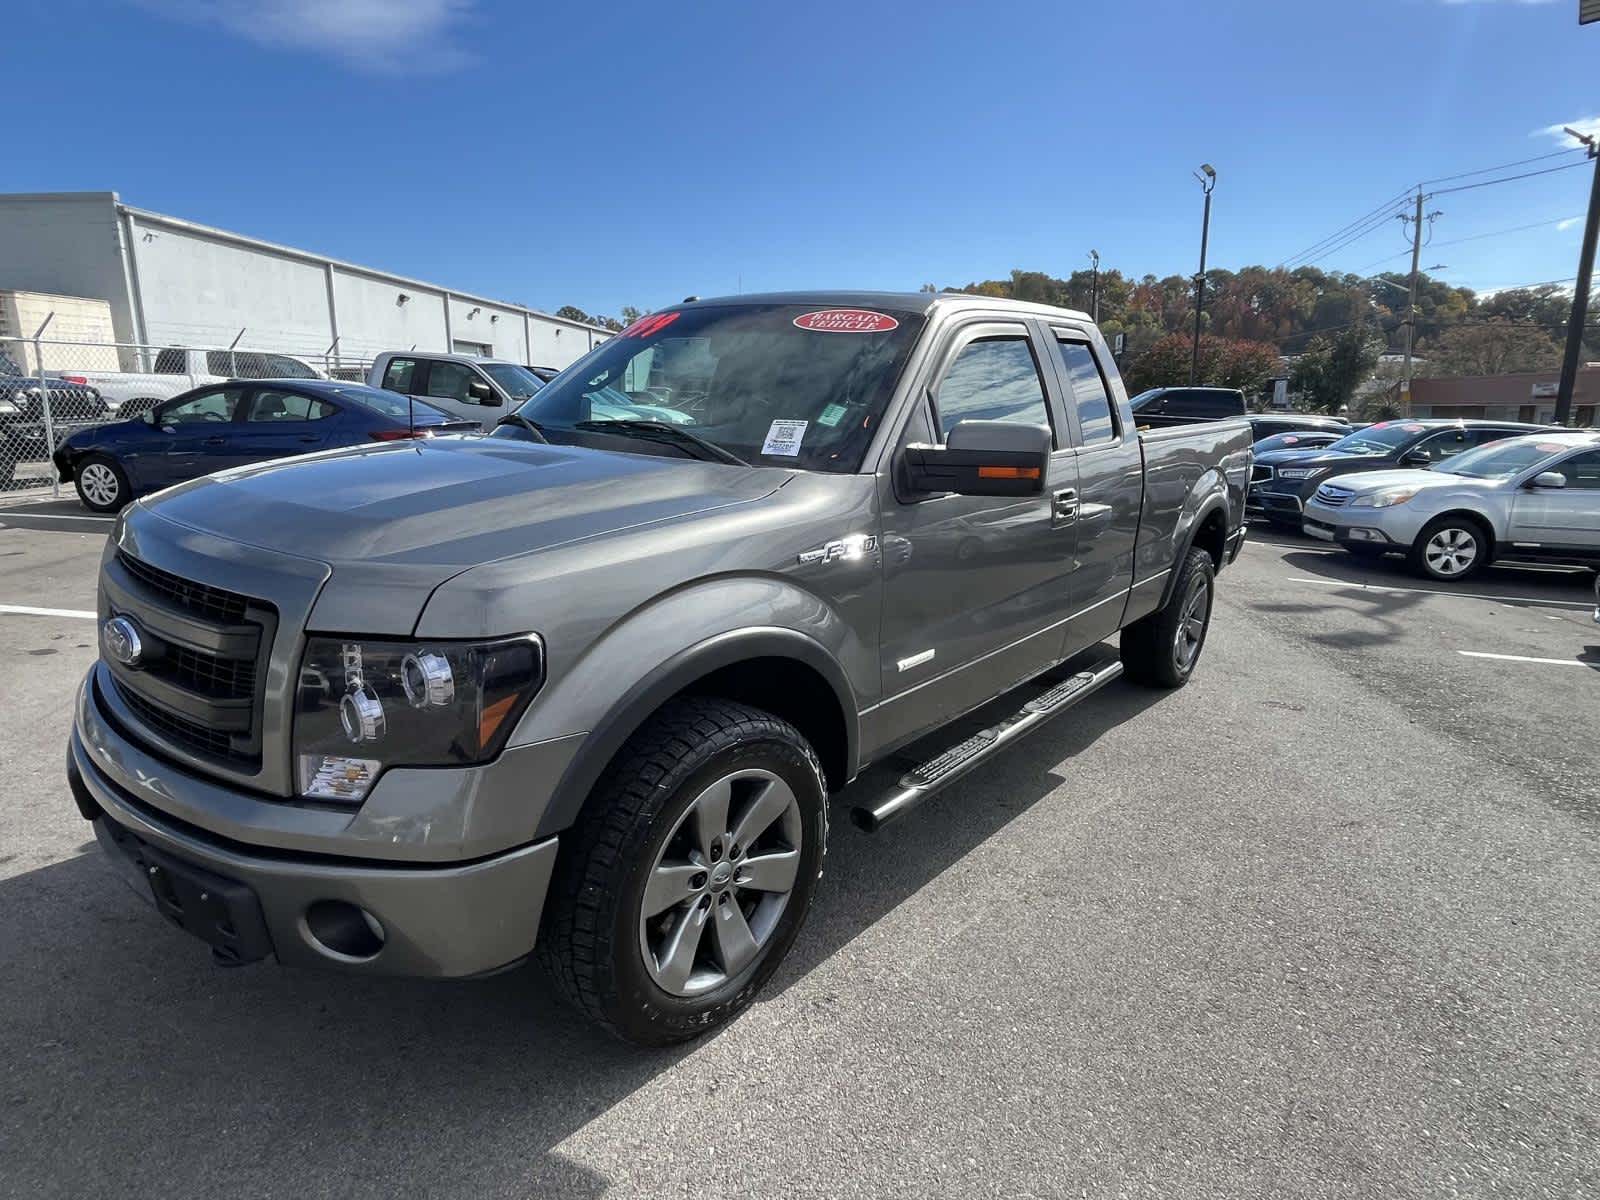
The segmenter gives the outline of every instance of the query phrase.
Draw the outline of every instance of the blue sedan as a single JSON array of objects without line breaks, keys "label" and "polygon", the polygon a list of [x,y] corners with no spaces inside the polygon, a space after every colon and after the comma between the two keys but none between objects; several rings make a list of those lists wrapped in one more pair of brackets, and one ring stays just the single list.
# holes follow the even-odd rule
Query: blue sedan
[{"label": "blue sedan", "polygon": [[115,512],[139,495],[231,467],[338,447],[456,432],[477,432],[475,423],[456,420],[432,406],[359,384],[333,380],[234,380],[189,391],[160,404],[138,418],[81,430],[68,437],[52,456],[61,482],[73,482],[84,505],[97,512]]}]

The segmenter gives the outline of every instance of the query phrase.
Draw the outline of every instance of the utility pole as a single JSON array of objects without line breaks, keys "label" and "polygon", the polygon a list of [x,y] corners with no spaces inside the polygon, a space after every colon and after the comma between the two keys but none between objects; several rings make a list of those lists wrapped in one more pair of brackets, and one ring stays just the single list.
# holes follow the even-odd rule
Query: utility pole
[{"label": "utility pole", "polygon": [[1575,387],[1587,317],[1597,239],[1600,234],[1600,147],[1595,136],[1582,134],[1568,127],[1566,131],[1585,145],[1589,157],[1596,163],[1581,251],[1554,418],[1555,424],[1566,425],[1570,419]]},{"label": "utility pole", "polygon": [[1098,272],[1100,257],[1096,249],[1089,252],[1092,262],[1091,309],[1091,320],[1098,325],[1098,303],[1099,299],[1098,282]]},{"label": "utility pole", "polygon": [[[1404,360],[1400,399],[1402,415],[1411,416],[1411,389],[1415,335],[1416,294],[1419,280],[1420,251],[1423,243],[1424,207],[1425,197],[1419,185],[1415,202],[1415,215],[1411,219],[1401,216],[1400,220],[1411,220],[1413,238],[1410,276],[1409,280],[1404,343]],[[1430,221],[1442,214],[1436,211],[1426,218]]]},{"label": "utility pole", "polygon": [[1202,164],[1200,171],[1195,173],[1195,177],[1201,182],[1204,194],[1204,207],[1199,270],[1196,279],[1196,313],[1190,376],[1188,381],[1192,387],[1197,382],[1208,239],[1211,204],[1211,195],[1216,183],[1217,176],[1212,164]]}]

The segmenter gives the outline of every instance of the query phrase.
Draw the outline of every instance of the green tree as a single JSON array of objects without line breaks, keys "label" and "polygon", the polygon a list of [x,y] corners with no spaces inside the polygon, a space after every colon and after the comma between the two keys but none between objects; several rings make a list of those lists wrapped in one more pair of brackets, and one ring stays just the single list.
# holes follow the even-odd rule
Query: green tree
[{"label": "green tree", "polygon": [[642,318],[644,314],[640,309],[630,305],[623,305],[619,312],[620,319],[624,326],[632,324]]},{"label": "green tree", "polygon": [[1371,376],[1385,347],[1383,336],[1365,324],[1356,324],[1329,336],[1316,336],[1292,366],[1289,389],[1299,394],[1308,408],[1336,414],[1349,405],[1357,387]]},{"label": "green tree", "polygon": [[555,315],[563,319],[588,323],[593,323],[593,318],[583,310],[571,305],[564,305],[556,311]]},{"label": "green tree", "polygon": [[1563,348],[1552,335],[1535,326],[1513,324],[1502,317],[1487,321],[1458,325],[1447,330],[1420,352],[1427,358],[1427,373],[1431,375],[1495,375],[1554,369],[1560,365]]}]

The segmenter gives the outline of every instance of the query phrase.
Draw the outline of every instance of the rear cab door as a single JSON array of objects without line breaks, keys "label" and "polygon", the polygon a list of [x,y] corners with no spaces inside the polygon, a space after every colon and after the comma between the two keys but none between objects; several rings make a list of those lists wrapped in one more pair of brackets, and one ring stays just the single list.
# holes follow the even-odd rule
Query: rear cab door
[{"label": "rear cab door", "polygon": [[[1072,520],[1076,524],[1069,587],[1072,616],[1066,627],[1063,654],[1072,655],[1114,634],[1120,627],[1133,575],[1135,550],[1144,497],[1143,452],[1122,396],[1120,378],[1101,338],[1083,326],[1052,322],[1046,330],[1070,431],[1077,481]],[[1058,518],[1064,509],[1057,491]]]}]

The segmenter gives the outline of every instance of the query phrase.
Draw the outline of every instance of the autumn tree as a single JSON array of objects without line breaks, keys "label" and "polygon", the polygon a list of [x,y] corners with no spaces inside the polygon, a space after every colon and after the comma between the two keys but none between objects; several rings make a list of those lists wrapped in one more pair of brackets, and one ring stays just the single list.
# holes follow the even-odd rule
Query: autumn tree
[{"label": "autumn tree", "polygon": [[[1200,358],[1196,381],[1198,385],[1237,388],[1250,397],[1256,395],[1281,366],[1275,347],[1268,343],[1201,336]],[[1126,373],[1130,390],[1137,392],[1154,387],[1188,385],[1193,350],[1192,337],[1174,333],[1161,338],[1131,362]]]},{"label": "autumn tree", "polygon": [[1358,386],[1371,377],[1385,346],[1382,336],[1367,324],[1355,324],[1331,336],[1316,336],[1294,363],[1290,377],[1290,389],[1301,397],[1306,406],[1314,410],[1335,413],[1348,406]]},{"label": "autumn tree", "polygon": [[1422,351],[1428,360],[1428,375],[1496,375],[1554,369],[1561,364],[1562,346],[1547,332],[1534,326],[1516,325],[1501,317],[1492,320],[1455,326],[1447,330]]}]

